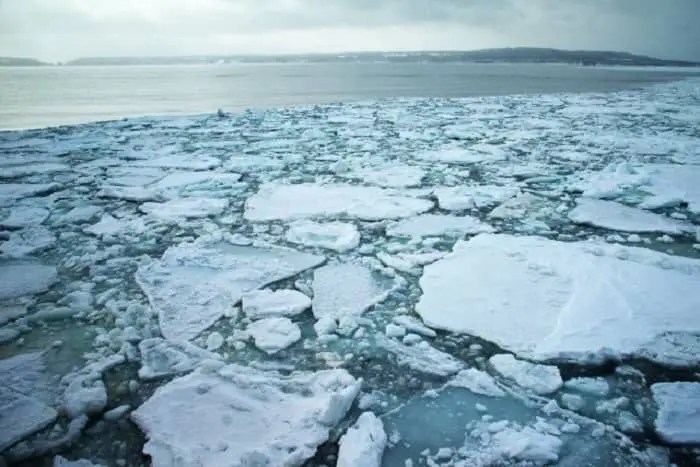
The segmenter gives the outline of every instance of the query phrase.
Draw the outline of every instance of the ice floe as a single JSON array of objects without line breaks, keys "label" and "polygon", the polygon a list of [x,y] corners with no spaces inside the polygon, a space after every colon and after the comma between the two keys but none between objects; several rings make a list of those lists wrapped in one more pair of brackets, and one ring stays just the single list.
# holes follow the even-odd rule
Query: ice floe
[{"label": "ice floe", "polygon": [[289,220],[316,217],[345,217],[369,220],[376,220],[407,217],[427,211],[434,205],[431,201],[392,193],[381,188],[347,185],[332,185],[299,184],[295,185],[268,185],[261,187],[258,193],[246,201],[244,217],[252,221]]},{"label": "ice floe", "polygon": [[294,243],[312,247],[320,247],[341,252],[345,252],[356,248],[360,242],[360,235],[356,227],[352,223],[333,222],[319,223],[311,221],[296,221],[289,226],[286,236],[287,241]]},{"label": "ice floe", "polygon": [[329,432],[344,416],[359,392],[361,383],[344,370],[331,370],[308,373],[300,372],[285,376],[272,372],[265,372],[237,365],[222,367],[218,372],[196,372],[173,381],[158,389],[152,397],[132,413],[132,418],[146,434],[148,441],[142,450],[152,458],[153,466],[194,465],[281,465],[297,466],[313,456],[317,447],[328,439]]},{"label": "ice floe", "polygon": [[274,354],[288,347],[301,339],[301,331],[299,327],[289,319],[284,317],[274,317],[261,319],[250,324],[246,330],[252,337],[256,347],[268,354]]},{"label": "ice floe", "polygon": [[151,304],[158,314],[161,331],[164,337],[173,340],[190,340],[228,313],[233,313],[233,307],[244,293],[289,277],[322,263],[325,258],[282,248],[267,248],[220,243],[211,245],[183,244],[169,248],[159,260],[151,260],[140,265],[136,274],[136,280],[148,297]]},{"label": "ice floe", "polygon": [[337,467],[380,467],[383,453],[387,442],[387,436],[384,430],[381,420],[375,416],[372,412],[364,412],[340,439],[339,444]]},{"label": "ice floe", "polygon": [[0,264],[0,300],[13,298],[45,292],[53,284],[57,281],[57,271],[55,267],[32,262],[4,262]]},{"label": "ice floe", "polygon": [[467,186],[445,187],[436,189],[434,193],[437,197],[440,208],[451,211],[458,211],[474,209],[480,209],[499,204],[517,195],[520,191],[518,187],[509,186],[487,185],[476,185],[474,186]]},{"label": "ice floe", "polygon": [[467,234],[490,233],[494,231],[493,227],[471,216],[459,216],[432,214],[425,214],[418,216],[409,218],[398,222],[387,227],[387,234],[391,236],[423,237],[428,236],[444,236],[461,237]]},{"label": "ice floe", "polygon": [[227,199],[209,198],[180,198],[161,203],[146,202],[139,207],[140,211],[150,215],[164,222],[178,222],[185,219],[208,217],[222,213],[229,203]]},{"label": "ice floe", "polygon": [[138,372],[139,378],[146,380],[154,379],[172,374],[185,373],[194,370],[202,361],[220,359],[217,354],[207,351],[195,345],[185,341],[181,342],[168,341],[161,338],[143,339],[138,345],[141,358],[141,366]]},{"label": "ice floe", "polygon": [[253,320],[263,318],[296,316],[311,307],[311,299],[299,291],[288,289],[275,290],[261,289],[251,291],[244,294],[241,301],[243,313],[249,318]]},{"label": "ice floe", "polygon": [[695,228],[691,225],[668,217],[620,204],[612,201],[584,198],[578,198],[576,206],[568,215],[571,220],[577,223],[586,224],[613,230],[629,232],[655,232],[673,234],[680,234],[694,232]]},{"label": "ice floe", "polygon": [[555,366],[537,364],[515,359],[511,354],[498,354],[490,357],[489,362],[498,373],[505,377],[513,380],[520,386],[531,390],[537,394],[545,395],[550,394],[558,390],[563,384],[559,369]]},{"label": "ice floe", "polygon": [[700,417],[700,383],[694,382],[674,382],[670,383],[657,383],[651,386],[653,397],[658,407],[658,414],[655,421],[655,428],[659,435],[666,441],[670,443],[693,444],[700,443],[700,425],[697,421]]},{"label": "ice floe", "polygon": [[700,330],[700,319],[695,312],[700,303],[696,290],[700,274],[700,261],[667,255],[646,249],[589,243],[562,243],[541,238],[483,234],[456,245],[452,254],[425,268],[420,284],[424,293],[415,308],[427,324],[444,329],[476,335],[529,358],[593,358],[639,354],[645,346],[666,332]]}]

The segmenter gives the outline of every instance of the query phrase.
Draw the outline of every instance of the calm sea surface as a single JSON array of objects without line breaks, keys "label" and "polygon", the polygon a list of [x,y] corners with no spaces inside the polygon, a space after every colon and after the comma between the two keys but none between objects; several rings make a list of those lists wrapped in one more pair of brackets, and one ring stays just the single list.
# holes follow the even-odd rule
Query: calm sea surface
[{"label": "calm sea surface", "polygon": [[669,70],[611,69],[563,65],[454,63],[448,64],[420,63],[294,63],[290,64],[249,64],[144,66],[46,67],[28,68],[0,66],[0,129],[24,129],[121,118],[129,116],[193,114],[213,112],[220,108],[232,112],[250,108],[262,108],[391,97],[457,97],[532,93],[606,91],[630,88],[685,77],[682,72]]}]

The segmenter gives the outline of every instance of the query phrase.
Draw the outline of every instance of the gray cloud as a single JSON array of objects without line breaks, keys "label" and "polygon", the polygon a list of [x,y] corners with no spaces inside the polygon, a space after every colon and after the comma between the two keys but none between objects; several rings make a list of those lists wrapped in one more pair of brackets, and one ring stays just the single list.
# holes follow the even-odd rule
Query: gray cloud
[{"label": "gray cloud", "polygon": [[621,50],[664,57],[700,60],[700,0],[306,0],[100,0],[0,0],[0,55],[38,56],[47,59],[61,59],[90,55],[133,55],[331,51],[354,50],[463,49],[511,46],[529,46]]}]

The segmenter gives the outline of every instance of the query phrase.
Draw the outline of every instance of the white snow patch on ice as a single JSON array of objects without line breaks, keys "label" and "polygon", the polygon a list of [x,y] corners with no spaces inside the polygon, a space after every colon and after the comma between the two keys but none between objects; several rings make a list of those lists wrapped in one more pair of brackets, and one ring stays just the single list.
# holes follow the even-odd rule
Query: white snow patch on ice
[{"label": "white snow patch on ice", "polygon": [[655,232],[673,234],[680,234],[694,232],[694,227],[690,224],[686,223],[664,216],[610,201],[586,198],[578,198],[576,207],[569,212],[568,218],[577,223],[591,225],[608,229],[629,232]]},{"label": "white snow patch on ice", "polygon": [[254,322],[248,325],[247,331],[253,338],[256,347],[268,354],[274,354],[290,346],[301,339],[301,332],[299,326],[286,317],[275,317],[271,318],[265,318]]},{"label": "white snow patch on ice", "polygon": [[311,299],[299,291],[289,289],[275,290],[262,289],[250,291],[242,295],[242,312],[249,318],[253,320],[263,318],[296,316],[311,307]]}]

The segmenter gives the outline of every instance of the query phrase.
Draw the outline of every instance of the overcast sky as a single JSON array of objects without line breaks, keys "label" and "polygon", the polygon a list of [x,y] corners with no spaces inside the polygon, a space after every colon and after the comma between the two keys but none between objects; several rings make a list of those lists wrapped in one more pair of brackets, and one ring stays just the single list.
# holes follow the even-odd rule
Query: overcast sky
[{"label": "overcast sky", "polygon": [[123,56],[356,51],[367,50],[464,50],[493,47],[520,46],[620,50],[666,58],[700,60],[700,0],[0,0],[0,55],[33,57],[53,61],[88,56]]}]

